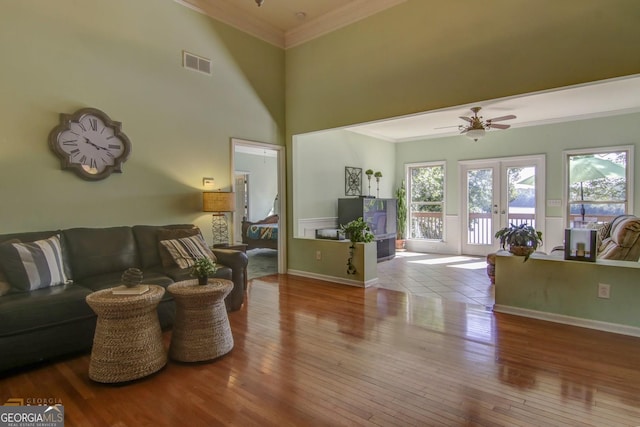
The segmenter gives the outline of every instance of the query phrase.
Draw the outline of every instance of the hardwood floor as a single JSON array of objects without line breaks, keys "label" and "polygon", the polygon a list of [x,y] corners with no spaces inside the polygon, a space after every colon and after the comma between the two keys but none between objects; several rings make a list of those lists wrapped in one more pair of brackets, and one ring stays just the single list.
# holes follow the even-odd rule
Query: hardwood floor
[{"label": "hardwood floor", "polygon": [[[157,374],[135,382],[117,386],[96,384],[87,378],[89,355],[83,355],[0,378],[0,398],[3,402],[12,397],[59,399],[65,407],[65,426],[309,426],[371,425],[388,426],[640,426],[640,339],[495,313],[478,306],[377,288],[364,289],[286,276],[270,276],[250,282],[244,309],[229,315],[235,342],[234,351],[210,363],[187,364],[171,362]],[[167,346],[171,332],[164,333]]]}]

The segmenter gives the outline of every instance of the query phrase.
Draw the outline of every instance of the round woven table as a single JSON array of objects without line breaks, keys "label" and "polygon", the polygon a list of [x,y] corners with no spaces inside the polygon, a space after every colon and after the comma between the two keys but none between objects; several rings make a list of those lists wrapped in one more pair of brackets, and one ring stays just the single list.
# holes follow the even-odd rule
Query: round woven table
[{"label": "round woven table", "polygon": [[165,291],[163,287],[149,284],[149,290],[142,295],[114,295],[111,289],[100,290],[88,295],[85,300],[98,316],[89,366],[89,377],[96,382],[107,383],[115,383],[129,381],[144,377],[160,370],[167,362],[167,355],[163,344],[161,331],[156,308]]},{"label": "round woven table", "polygon": [[227,315],[224,299],[233,289],[233,282],[225,279],[209,279],[207,285],[198,285],[198,281],[195,279],[174,283],[167,288],[168,292],[173,295],[176,305],[176,317],[172,332],[169,356],[175,360],[185,362],[194,362],[214,359],[227,353],[233,348],[234,343]]}]

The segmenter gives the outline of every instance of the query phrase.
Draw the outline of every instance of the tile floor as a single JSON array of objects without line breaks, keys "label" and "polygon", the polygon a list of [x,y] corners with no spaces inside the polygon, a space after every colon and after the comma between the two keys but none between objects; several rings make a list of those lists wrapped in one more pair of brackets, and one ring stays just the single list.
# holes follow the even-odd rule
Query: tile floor
[{"label": "tile floor", "polygon": [[397,252],[394,259],[378,263],[378,282],[372,286],[388,289],[403,291],[414,295],[431,297],[457,301],[469,304],[479,305],[491,310],[494,304],[494,287],[490,282],[486,272],[486,261],[484,256],[446,255],[405,252]]}]

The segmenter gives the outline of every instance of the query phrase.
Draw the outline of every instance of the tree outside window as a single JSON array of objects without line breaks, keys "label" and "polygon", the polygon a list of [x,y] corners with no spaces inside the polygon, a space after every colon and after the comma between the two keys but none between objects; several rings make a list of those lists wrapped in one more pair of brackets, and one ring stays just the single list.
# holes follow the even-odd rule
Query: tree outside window
[{"label": "tree outside window", "polygon": [[409,239],[444,240],[444,204],[445,200],[444,181],[445,172],[443,163],[431,164],[414,165],[408,168],[409,180],[408,194],[409,198]]}]

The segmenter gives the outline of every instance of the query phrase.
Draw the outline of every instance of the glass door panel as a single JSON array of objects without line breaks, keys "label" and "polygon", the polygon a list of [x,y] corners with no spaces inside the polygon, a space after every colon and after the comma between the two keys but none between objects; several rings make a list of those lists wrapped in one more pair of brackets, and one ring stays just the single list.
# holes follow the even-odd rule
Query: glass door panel
[{"label": "glass door panel", "polygon": [[510,224],[519,225],[525,223],[533,226],[539,231],[544,231],[544,221],[536,221],[544,218],[544,159],[541,155],[527,157],[463,162],[461,167],[463,186],[463,211],[461,243],[462,254],[485,255],[500,249],[495,234],[498,230]]},{"label": "glass door panel", "polygon": [[507,198],[506,202],[507,208],[506,214],[507,216],[506,223],[500,225],[505,226],[510,224],[519,225],[524,223],[536,227],[535,215],[536,209],[536,187],[535,183],[536,168],[533,166],[507,166],[505,171],[506,173],[506,190]]},{"label": "glass door panel", "polygon": [[499,218],[497,214],[497,205],[494,201],[497,190],[497,183],[499,177],[495,163],[486,165],[471,165],[463,168],[464,192],[464,205],[465,213],[462,240],[462,249],[465,254],[480,255],[491,252],[495,246],[494,237],[496,220]]}]

